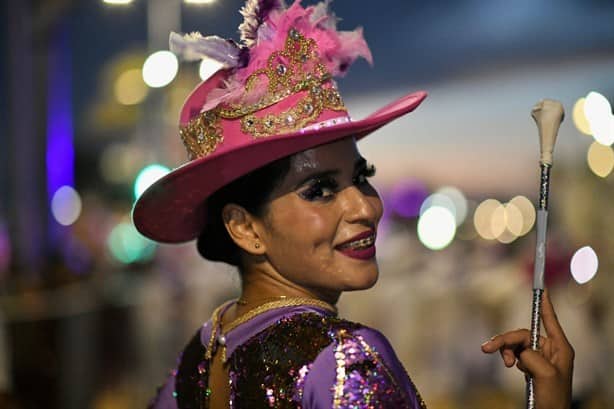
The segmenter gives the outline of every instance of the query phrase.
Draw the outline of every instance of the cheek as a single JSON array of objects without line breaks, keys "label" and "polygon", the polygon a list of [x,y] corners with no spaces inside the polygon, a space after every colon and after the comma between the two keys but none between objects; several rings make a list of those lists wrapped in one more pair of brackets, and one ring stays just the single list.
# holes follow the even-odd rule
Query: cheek
[{"label": "cheek", "polygon": [[376,217],[376,223],[379,223],[383,215],[384,209],[384,205],[379,195],[376,191],[374,196],[372,196],[368,199],[371,205],[374,210]]},{"label": "cheek", "polygon": [[340,276],[337,256],[333,246],[336,238],[337,222],[330,209],[301,206],[300,211],[289,211],[287,207],[283,212],[275,213],[270,225],[271,236],[269,256],[272,263],[279,272],[287,278],[299,284],[309,286],[321,286],[330,280],[331,276]]},{"label": "cheek", "polygon": [[277,245],[290,251],[297,251],[299,247],[302,252],[308,251],[313,252],[323,245],[329,245],[334,242],[338,223],[337,213],[328,207],[314,205],[308,206],[301,204],[301,206],[288,206],[278,207],[271,209],[273,216],[269,221],[269,228],[274,236],[273,238]]}]

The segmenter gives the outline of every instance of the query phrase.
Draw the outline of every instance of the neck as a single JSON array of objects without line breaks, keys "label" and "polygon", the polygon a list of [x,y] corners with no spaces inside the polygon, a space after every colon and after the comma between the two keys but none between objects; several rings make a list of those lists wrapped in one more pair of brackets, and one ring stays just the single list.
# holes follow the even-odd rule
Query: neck
[{"label": "neck", "polygon": [[287,279],[276,272],[261,268],[255,268],[243,273],[242,282],[242,290],[240,299],[245,307],[248,309],[265,302],[284,297],[294,297],[316,299],[326,302],[334,306],[337,302],[341,293],[340,291],[321,290],[304,287]]}]

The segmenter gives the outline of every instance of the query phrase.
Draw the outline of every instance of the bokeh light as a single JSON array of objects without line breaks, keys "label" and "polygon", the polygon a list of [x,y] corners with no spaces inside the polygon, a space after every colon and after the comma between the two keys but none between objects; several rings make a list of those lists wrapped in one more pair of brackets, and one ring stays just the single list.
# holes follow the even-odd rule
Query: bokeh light
[{"label": "bokeh light", "polygon": [[124,5],[129,4],[133,2],[133,0],[103,0],[103,2],[107,4],[118,5]]},{"label": "bokeh light", "polygon": [[137,200],[145,190],[152,184],[170,172],[170,169],[164,166],[157,164],[153,164],[147,166],[140,171],[135,180],[134,187],[134,195]]},{"label": "bokeh light", "polygon": [[584,110],[585,116],[590,126],[591,133],[596,141],[604,145],[611,145],[614,141],[614,119],[609,101],[600,93],[592,91],[587,96],[584,105]]},{"label": "bokeh light", "polygon": [[427,197],[429,192],[425,185],[421,182],[416,180],[411,181],[405,181],[394,186],[390,194],[390,198],[389,202],[393,211],[401,217],[410,218],[417,217],[420,213],[421,205]]},{"label": "bokeh light", "polygon": [[[519,237],[523,227],[523,216],[521,212],[514,204],[510,202],[498,207],[493,214],[492,227],[493,232],[496,236],[497,241],[505,244],[509,244]],[[500,225],[504,226],[502,230]]]},{"label": "bokeh light", "polygon": [[492,214],[490,224],[491,232],[495,239],[501,237],[507,228],[507,218],[505,205],[501,204],[495,208]]},{"label": "bokeh light", "polygon": [[464,194],[458,189],[450,186],[446,186],[439,189],[436,193],[438,193],[446,196],[452,201],[454,208],[454,214],[457,226],[463,223],[466,218],[468,209],[468,205],[467,200]]},{"label": "bokeh light", "polygon": [[589,246],[585,246],[576,251],[573,256],[570,263],[570,268],[572,276],[579,284],[583,284],[591,280],[596,275],[598,268],[598,257],[594,250]]},{"label": "bokeh light", "polygon": [[454,216],[450,210],[446,208],[438,206],[432,206],[425,211],[419,218],[417,229],[418,237],[422,244],[432,250],[439,250],[448,246],[454,238],[456,230],[456,221]]},{"label": "bokeh light", "polygon": [[155,252],[156,244],[150,240],[141,235],[131,223],[123,222],[114,227],[108,237],[107,242],[110,252],[115,259],[123,263],[128,264],[140,261],[146,261],[152,258]]},{"label": "bokeh light", "polygon": [[202,5],[207,4],[211,4],[215,2],[217,0],[184,0],[186,4]]},{"label": "bokeh light", "polygon": [[573,108],[572,118],[575,125],[578,130],[582,133],[587,135],[591,135],[590,125],[585,115],[584,107],[586,99],[583,97],[578,99]]},{"label": "bokeh light", "polygon": [[204,81],[213,75],[223,67],[223,64],[219,62],[209,58],[204,58],[201,62],[199,66],[199,74],[200,78]]},{"label": "bokeh light", "polygon": [[594,140],[604,145],[609,146],[614,142],[614,116],[610,115],[605,115],[596,120],[591,122],[591,131],[592,129]]},{"label": "bokeh light", "polygon": [[147,85],[153,88],[159,88],[168,85],[175,77],[178,71],[178,61],[175,55],[169,51],[157,51],[150,55],[144,62],[142,72],[143,79]]},{"label": "bokeh light", "polygon": [[500,235],[496,237],[497,241],[504,244],[508,244],[512,242],[518,238],[518,236],[514,234],[507,229],[505,229]]},{"label": "bokeh light", "polygon": [[494,199],[488,199],[483,201],[476,209],[474,215],[474,227],[479,236],[488,240],[495,240],[507,244],[513,242],[515,239],[528,233],[534,225],[536,216],[534,208],[529,199],[523,196],[516,196],[507,203],[503,204]]},{"label": "bokeh light", "polygon": [[506,229],[511,233],[517,237],[520,236],[523,229],[523,214],[513,203],[509,202],[504,205],[505,211],[505,219]]},{"label": "bokeh light", "polygon": [[504,218],[504,214],[500,214],[501,222],[503,224],[503,228],[498,228],[501,230],[495,235],[492,228],[493,224],[493,217],[496,211],[500,212],[504,210],[502,205],[497,199],[487,199],[479,204],[474,214],[474,223],[475,229],[479,236],[488,240],[493,240],[504,231],[505,222]]},{"label": "bokeh light", "polygon": [[604,115],[611,115],[611,106],[609,102],[606,97],[599,93],[594,91],[588,93],[585,99],[584,106],[585,116],[589,122]]},{"label": "bokeh light", "polygon": [[522,227],[518,233],[517,231],[517,236],[522,236],[527,234],[531,230],[534,225],[536,218],[536,212],[534,207],[532,203],[529,199],[524,196],[517,196],[510,200],[509,204],[513,205],[520,211],[522,218]]},{"label": "bokeh light", "polygon": [[143,80],[140,69],[136,68],[137,69],[130,69],[121,73],[115,82],[114,87],[114,94],[117,101],[123,105],[134,105],[142,102],[148,93],[148,89]]},{"label": "bokeh light", "polygon": [[447,195],[439,193],[434,193],[427,197],[422,204],[420,208],[420,213],[421,217],[429,208],[436,206],[441,207],[448,209],[454,217],[456,213],[456,209],[453,201]]},{"label": "bokeh light", "polygon": [[59,188],[54,194],[51,201],[51,211],[54,218],[60,225],[68,226],[72,224],[77,220],[81,213],[82,208],[82,204],[80,196],[76,190],[69,186],[66,185]]},{"label": "bokeh light", "polygon": [[588,165],[592,172],[601,177],[604,178],[610,174],[614,167],[614,151],[611,146],[605,146],[598,142],[593,142],[589,148],[587,155],[587,159]]}]

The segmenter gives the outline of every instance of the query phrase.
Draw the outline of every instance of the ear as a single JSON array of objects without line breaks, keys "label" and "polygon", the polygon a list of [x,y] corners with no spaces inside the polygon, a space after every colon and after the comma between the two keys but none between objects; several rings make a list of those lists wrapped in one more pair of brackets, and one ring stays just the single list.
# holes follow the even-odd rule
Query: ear
[{"label": "ear", "polygon": [[266,247],[260,233],[262,225],[257,218],[241,206],[232,203],[224,206],[222,210],[222,216],[225,227],[235,244],[247,252],[254,255],[261,255],[266,253]]}]

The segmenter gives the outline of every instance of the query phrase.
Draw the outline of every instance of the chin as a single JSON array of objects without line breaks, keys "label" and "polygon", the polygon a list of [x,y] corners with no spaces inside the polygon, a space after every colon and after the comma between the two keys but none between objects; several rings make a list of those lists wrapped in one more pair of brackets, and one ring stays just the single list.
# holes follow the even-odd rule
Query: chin
[{"label": "chin", "polygon": [[344,291],[356,291],[369,289],[375,285],[378,279],[379,273],[377,266],[372,267],[361,271],[354,271],[345,286]]}]

